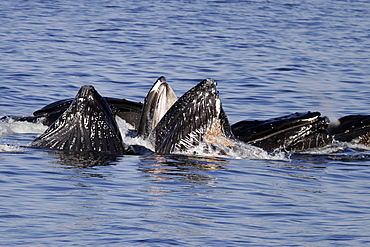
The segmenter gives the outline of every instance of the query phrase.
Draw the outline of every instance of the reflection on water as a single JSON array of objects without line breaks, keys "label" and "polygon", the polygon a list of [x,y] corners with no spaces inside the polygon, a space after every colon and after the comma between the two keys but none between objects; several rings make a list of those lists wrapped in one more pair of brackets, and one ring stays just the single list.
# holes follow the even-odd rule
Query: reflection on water
[{"label": "reflection on water", "polygon": [[98,152],[90,152],[68,151],[55,151],[53,150],[49,152],[58,159],[54,162],[62,165],[67,168],[91,168],[95,166],[104,166],[115,165],[118,159],[119,155],[112,154],[108,153]]},{"label": "reflection on water", "polygon": [[[59,180],[52,180],[53,185],[47,185],[49,189],[59,186],[47,200],[54,206],[47,208],[42,212],[55,217],[41,221],[46,225],[55,225],[52,231],[63,235],[73,232],[84,232],[85,237],[91,234],[101,234],[122,240],[136,242],[138,238],[153,244],[156,241],[162,243],[184,243],[182,239],[187,239],[188,235],[203,237],[214,234],[212,229],[217,223],[201,214],[200,211],[205,211],[212,218],[218,216],[212,212],[222,207],[223,193],[216,188],[218,185],[215,181],[218,175],[211,173],[219,171],[226,171],[229,164],[228,160],[211,157],[194,157],[173,155],[165,156],[160,155],[115,157],[92,153],[68,152],[47,152],[56,158],[52,163],[57,164],[60,174]],[[197,228],[201,224],[205,230],[199,232]],[[92,243],[87,237],[83,242]]]},{"label": "reflection on water", "polygon": [[141,161],[138,170],[147,174],[144,176],[151,178],[152,181],[175,180],[186,183],[196,183],[201,184],[209,181],[215,179],[207,174],[210,173],[201,173],[201,171],[217,170],[226,169],[222,166],[228,164],[228,161],[223,159],[212,157],[197,157],[193,156],[171,155],[155,155],[151,156],[144,156],[140,159]]}]

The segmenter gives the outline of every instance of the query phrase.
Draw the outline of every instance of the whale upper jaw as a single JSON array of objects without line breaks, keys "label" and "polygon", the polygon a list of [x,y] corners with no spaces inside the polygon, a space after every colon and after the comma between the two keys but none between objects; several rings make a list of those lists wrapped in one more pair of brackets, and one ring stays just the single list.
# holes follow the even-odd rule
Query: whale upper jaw
[{"label": "whale upper jaw", "polygon": [[67,110],[40,136],[30,143],[30,146],[47,148],[60,150],[81,151],[95,151],[112,153],[117,154],[125,154],[128,148],[123,144],[121,135],[118,127],[109,105],[92,86],[82,86]]},{"label": "whale upper jaw", "polygon": [[212,79],[205,79],[187,92],[173,104],[173,105],[167,112],[151,133],[151,138],[155,143],[155,151],[158,153],[171,153],[184,151],[198,145],[203,142],[208,142],[212,144],[231,144],[229,143],[221,143],[232,136],[230,126],[227,118],[222,108],[221,102],[216,87],[217,83]]}]

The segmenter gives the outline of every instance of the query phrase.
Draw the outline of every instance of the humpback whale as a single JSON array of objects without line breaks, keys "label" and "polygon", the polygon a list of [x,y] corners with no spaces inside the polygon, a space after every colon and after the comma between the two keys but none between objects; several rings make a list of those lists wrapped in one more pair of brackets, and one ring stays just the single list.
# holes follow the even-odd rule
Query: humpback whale
[{"label": "humpback whale", "polygon": [[56,121],[52,123],[46,131],[29,144],[33,147],[40,147],[60,150],[79,151],[95,151],[119,154],[124,154],[128,152],[129,148],[123,144],[121,135],[110,107],[104,98],[95,90],[93,86],[82,86],[76,96],[72,101],[69,106],[59,117]]},{"label": "humpback whale", "polygon": [[165,114],[148,137],[154,144],[156,153],[165,153],[165,154],[183,151],[198,145],[203,142],[207,142],[213,145],[217,145],[234,146],[231,140],[233,137],[228,119],[222,107],[220,98],[216,88],[217,82],[212,79],[205,79],[188,91],[175,102],[172,106]]},{"label": "humpback whale", "polygon": [[339,125],[329,125],[328,130],[329,134],[333,136],[336,140],[346,142],[351,142],[358,143],[370,146],[370,115],[348,115],[350,116],[345,116],[339,119]]},{"label": "humpback whale", "polygon": [[[256,146],[268,151],[282,150],[287,151],[304,151],[311,148],[323,147],[336,141],[353,142],[370,146],[370,115],[351,115],[339,119],[339,125],[330,124],[329,120],[318,112],[296,113],[262,121],[241,121],[231,126],[222,106],[220,97],[216,88],[217,82],[212,79],[205,79],[178,99],[164,77],[159,77],[148,93],[143,104],[131,101],[100,96],[92,86],[83,86],[74,99],[59,100],[36,111],[30,117],[11,117],[16,121],[23,121],[40,122],[50,127],[30,144],[31,146],[62,150],[79,151],[94,151],[118,154],[128,154],[135,153],[136,147],[127,146],[123,141],[115,119],[116,116],[125,120],[133,126],[132,130],[137,131],[138,135],[152,143],[153,151],[160,154],[168,154],[185,151],[205,143],[209,146],[205,148],[232,147],[239,141]],[[7,117],[0,119],[7,121]]]},{"label": "humpback whale", "polygon": [[232,125],[231,127],[233,132],[238,139],[249,144],[257,146],[269,151],[280,149],[288,151],[301,151],[312,148],[322,147],[333,142],[333,137],[329,134],[327,130],[329,123],[328,118],[324,117],[323,118],[319,112],[310,112],[306,113],[296,113],[281,117],[262,121],[241,121]]},{"label": "humpback whale", "polygon": [[232,125],[231,128],[236,137],[246,143],[260,147],[268,151],[273,151],[278,149],[282,150],[299,152],[312,148],[319,148],[331,144],[335,141],[356,143],[370,146],[370,115],[351,115],[342,117],[338,120],[339,124],[332,124],[327,117],[321,117],[320,112],[309,112],[307,113],[296,113],[285,116],[262,121],[241,121]]},{"label": "humpback whale", "polygon": [[[178,100],[173,91],[166,82],[165,77],[160,77],[153,86],[146,97],[141,113],[141,117],[137,131],[154,143],[154,151],[163,155],[186,150],[205,142],[215,145],[233,146],[233,136],[229,122],[221,104],[221,100],[216,89],[217,82],[212,79],[205,79],[182,96]],[[43,134],[31,142],[30,146],[62,150],[79,151],[95,151],[119,154],[133,153],[134,148],[129,147],[124,144],[112,111],[113,106],[108,104],[105,98],[101,97],[92,86],[83,86],[73,100],[58,101],[43,108],[40,114],[45,114],[50,108],[54,112],[62,111],[61,115],[55,120]],[[68,108],[63,110],[69,102]]]}]

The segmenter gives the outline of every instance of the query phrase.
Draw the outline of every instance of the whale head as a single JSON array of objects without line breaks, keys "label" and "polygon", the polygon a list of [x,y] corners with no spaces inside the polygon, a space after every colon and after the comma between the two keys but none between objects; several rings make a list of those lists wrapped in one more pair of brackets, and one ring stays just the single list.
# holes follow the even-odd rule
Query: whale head
[{"label": "whale head", "polygon": [[95,90],[93,86],[82,86],[76,96],[70,104],[67,110],[53,123],[49,127],[43,134],[29,144],[34,147],[40,147],[60,150],[81,151],[93,151],[106,152],[118,154],[124,154],[126,147],[124,146],[120,132],[110,107],[104,98]]},{"label": "whale head", "polygon": [[171,153],[180,151],[184,151],[190,148],[198,145],[203,142],[207,142],[211,144],[222,144],[228,146],[232,145],[228,138],[232,137],[230,125],[225,113],[223,110],[218,92],[216,88],[217,84],[213,79],[205,79],[187,92],[173,104],[171,108],[165,114],[157,125],[152,133],[151,138],[155,144],[155,151],[158,153]]}]

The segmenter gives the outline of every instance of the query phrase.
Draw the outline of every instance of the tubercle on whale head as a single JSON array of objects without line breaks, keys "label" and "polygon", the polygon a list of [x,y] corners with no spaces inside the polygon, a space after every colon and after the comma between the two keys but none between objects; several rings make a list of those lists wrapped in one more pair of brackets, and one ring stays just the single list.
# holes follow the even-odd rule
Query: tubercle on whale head
[{"label": "tubercle on whale head", "polygon": [[76,96],[74,100],[78,102],[79,103],[88,102],[92,102],[96,100],[100,101],[98,102],[104,101],[102,98],[102,97],[96,90],[93,86],[89,85],[84,85],[83,87],[82,85]]},{"label": "tubercle on whale head", "polygon": [[92,108],[99,108],[99,111],[103,111],[107,114],[111,114],[114,110],[114,106],[110,107],[108,103],[106,101],[97,91],[93,86],[89,85],[83,85],[79,90],[75,97],[72,101],[69,106],[70,111],[75,112],[79,112],[83,113],[87,116],[90,112],[93,113],[96,111]]},{"label": "tubercle on whale head", "polygon": [[204,79],[201,83],[201,85],[205,87],[210,88],[216,87],[218,83],[215,80],[211,78],[206,78],[208,79]]},{"label": "tubercle on whale head", "polygon": [[218,92],[216,88],[217,84],[217,83],[214,79],[208,78],[203,80],[194,87],[188,91],[193,91],[193,93],[200,93],[207,92],[215,94],[218,94]]}]

